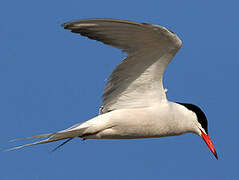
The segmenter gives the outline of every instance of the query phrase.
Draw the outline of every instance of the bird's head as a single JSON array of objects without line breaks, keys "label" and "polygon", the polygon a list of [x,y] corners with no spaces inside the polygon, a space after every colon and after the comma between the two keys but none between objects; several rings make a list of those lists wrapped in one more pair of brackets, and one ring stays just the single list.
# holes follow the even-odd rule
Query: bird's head
[{"label": "bird's head", "polygon": [[217,160],[218,158],[218,157],[214,146],[208,134],[208,124],[206,116],[202,110],[197,106],[192,104],[182,103],[178,103],[184,106],[189,110],[196,114],[196,121],[195,123],[197,128],[196,128],[194,133],[202,137],[202,138],[205,142],[213,154],[216,158]]}]

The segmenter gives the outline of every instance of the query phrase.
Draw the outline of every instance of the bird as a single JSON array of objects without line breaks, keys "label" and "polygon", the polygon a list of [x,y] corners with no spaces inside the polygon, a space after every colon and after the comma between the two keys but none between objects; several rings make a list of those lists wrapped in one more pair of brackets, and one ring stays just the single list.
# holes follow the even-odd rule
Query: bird
[{"label": "bird", "polygon": [[62,140],[66,140],[54,149],[55,150],[62,146],[74,138],[80,138],[84,140],[91,139],[127,139],[150,138],[157,138],[169,136],[176,136],[188,133],[196,134],[203,139],[214,156],[218,160],[218,156],[214,146],[208,134],[208,122],[205,114],[199,107],[194,104],[168,101],[166,95],[167,90],[163,85],[163,75],[165,70],[172,59],[181,47],[183,43],[178,36],[172,31],[162,26],[125,20],[105,18],[98,18],[94,19],[85,19],[72,21],[62,24],[63,28],[70,31],[119,49],[128,56],[118,64],[109,77],[105,86],[102,98],[102,105],[97,116],[83,122],[76,124],[71,127],[57,132],[28,137],[22,139],[39,138],[45,138],[44,140],[40,140],[32,143],[14,147],[8,150],[14,150],[29,146],[47,143]]}]

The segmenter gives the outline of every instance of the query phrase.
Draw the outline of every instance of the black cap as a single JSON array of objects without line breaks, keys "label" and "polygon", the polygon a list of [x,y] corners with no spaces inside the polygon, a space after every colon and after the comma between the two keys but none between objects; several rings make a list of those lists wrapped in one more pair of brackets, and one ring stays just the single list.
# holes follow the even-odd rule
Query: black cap
[{"label": "black cap", "polygon": [[204,129],[207,134],[208,134],[208,124],[206,116],[202,110],[197,106],[192,104],[184,103],[176,102],[179,104],[184,106],[188,109],[192,111],[196,114],[198,121],[201,125],[203,129]]}]

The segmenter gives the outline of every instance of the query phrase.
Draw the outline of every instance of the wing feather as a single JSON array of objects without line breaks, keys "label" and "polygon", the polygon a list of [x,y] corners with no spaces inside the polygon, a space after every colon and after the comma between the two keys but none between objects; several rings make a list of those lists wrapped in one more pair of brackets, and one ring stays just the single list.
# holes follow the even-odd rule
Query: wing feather
[{"label": "wing feather", "polygon": [[139,23],[128,21],[112,19],[87,19],[85,20],[79,20],[63,24],[63,27],[70,30],[75,33],[79,33],[82,35],[95,40],[100,41],[106,44],[120,49],[128,54],[127,58],[122,61],[113,71],[109,78],[104,90],[102,103],[101,114],[112,110],[126,108],[133,108],[149,106],[153,103],[163,101],[166,97],[163,87],[162,78],[165,70],[169,62],[180,48],[182,43],[180,39],[176,35],[166,28],[160,26],[143,23]]}]

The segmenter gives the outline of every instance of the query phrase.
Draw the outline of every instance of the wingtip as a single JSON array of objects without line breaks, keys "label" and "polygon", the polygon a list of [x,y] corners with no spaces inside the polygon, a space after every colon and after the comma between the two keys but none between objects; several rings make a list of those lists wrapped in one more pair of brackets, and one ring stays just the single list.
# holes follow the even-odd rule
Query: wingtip
[{"label": "wingtip", "polygon": [[73,139],[74,138],[68,138],[68,139],[59,145],[50,152],[52,153],[54,152],[64,145]]},{"label": "wingtip", "polygon": [[62,27],[65,29],[71,29],[74,25],[74,21],[70,22],[68,22],[61,24],[61,28]]},{"label": "wingtip", "polygon": [[62,26],[65,30],[67,28],[67,24],[69,23],[65,23],[61,24],[61,28]]}]

